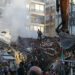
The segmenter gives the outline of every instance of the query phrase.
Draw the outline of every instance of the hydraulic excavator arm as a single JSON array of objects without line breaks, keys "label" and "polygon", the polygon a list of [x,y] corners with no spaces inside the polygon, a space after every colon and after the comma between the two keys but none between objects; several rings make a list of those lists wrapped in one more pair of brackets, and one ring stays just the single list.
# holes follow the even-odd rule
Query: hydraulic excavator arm
[{"label": "hydraulic excavator arm", "polygon": [[75,35],[70,35],[69,32],[68,28],[69,14],[69,4],[70,6],[69,0],[56,0],[57,11],[58,13],[60,9],[61,14],[61,18],[62,20],[61,24],[58,25],[56,29],[56,31],[59,36],[62,48],[65,49],[71,49],[73,52],[75,49]]},{"label": "hydraulic excavator arm", "polygon": [[[60,25],[59,24],[56,30],[58,34],[60,31],[67,32],[68,32],[68,24],[69,12],[69,0],[56,0],[56,8],[58,13],[60,8],[62,22]],[[60,27],[61,25],[61,29]]]}]

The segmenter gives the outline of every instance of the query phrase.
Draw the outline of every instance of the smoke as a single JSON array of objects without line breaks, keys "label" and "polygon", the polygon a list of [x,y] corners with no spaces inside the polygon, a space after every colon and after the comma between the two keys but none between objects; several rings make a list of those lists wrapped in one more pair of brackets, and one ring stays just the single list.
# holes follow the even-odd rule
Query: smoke
[{"label": "smoke", "polygon": [[7,4],[7,5],[4,10],[2,19],[0,21],[1,21],[0,25],[0,29],[4,29],[2,30],[6,29],[10,31],[8,32],[10,32],[12,36],[12,40],[15,40],[19,37],[17,36],[26,37],[34,37],[35,39],[36,35],[36,32],[33,30],[28,29],[28,26],[30,26],[30,13],[28,12],[28,8],[26,6],[27,3],[26,0],[11,0],[10,4]]}]

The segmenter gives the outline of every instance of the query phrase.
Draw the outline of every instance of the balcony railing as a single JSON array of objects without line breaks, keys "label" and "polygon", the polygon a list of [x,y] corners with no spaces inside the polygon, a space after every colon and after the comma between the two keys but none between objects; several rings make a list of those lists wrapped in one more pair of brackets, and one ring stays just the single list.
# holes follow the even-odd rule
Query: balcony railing
[{"label": "balcony railing", "polygon": [[32,1],[44,2],[46,1],[44,0],[34,0]]},{"label": "balcony railing", "polygon": [[30,21],[33,23],[44,24],[44,21],[39,21],[41,22],[33,21],[34,20]]},{"label": "balcony railing", "polygon": [[44,24],[45,23],[44,20],[38,19],[32,19],[31,22],[34,23]]},{"label": "balcony railing", "polygon": [[44,11],[32,9],[30,10],[31,12],[40,13],[40,14],[43,13],[44,15]]},{"label": "balcony railing", "polygon": [[43,11],[38,10],[38,11],[34,9],[32,9],[29,11],[33,14],[41,15],[44,16],[45,14],[45,12]]}]

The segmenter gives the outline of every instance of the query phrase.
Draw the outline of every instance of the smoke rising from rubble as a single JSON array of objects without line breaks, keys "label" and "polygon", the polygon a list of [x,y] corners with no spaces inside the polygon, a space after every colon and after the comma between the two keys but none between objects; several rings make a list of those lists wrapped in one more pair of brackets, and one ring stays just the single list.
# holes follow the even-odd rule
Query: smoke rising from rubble
[{"label": "smoke rising from rubble", "polygon": [[30,18],[28,10],[25,5],[26,5],[26,0],[11,0],[11,3],[6,5],[8,6],[5,7],[5,9],[3,13],[3,17],[0,21],[0,29],[4,29],[2,30],[6,29],[9,30],[12,36],[12,39],[15,40],[16,40],[18,36],[25,37],[35,37],[36,36],[36,32],[34,31],[27,30],[27,28],[26,28],[29,24],[30,23],[30,19],[28,18]]}]

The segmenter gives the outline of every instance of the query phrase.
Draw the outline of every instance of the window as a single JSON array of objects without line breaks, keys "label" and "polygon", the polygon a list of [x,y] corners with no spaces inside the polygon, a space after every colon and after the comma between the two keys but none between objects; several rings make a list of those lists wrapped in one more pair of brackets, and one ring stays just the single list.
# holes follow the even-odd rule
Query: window
[{"label": "window", "polygon": [[41,27],[40,31],[41,30],[43,33],[44,31],[44,27]]},{"label": "window", "polygon": [[38,11],[44,11],[44,6],[43,5],[35,4],[35,10]]},{"label": "window", "polygon": [[47,21],[51,19],[50,18],[49,16],[46,16],[46,19]]},{"label": "window", "polygon": [[46,10],[46,14],[49,14],[50,12],[50,7],[48,7],[44,10]]},{"label": "window", "polygon": [[34,26],[34,30],[37,31],[38,29],[38,27],[36,26]]},{"label": "window", "polygon": [[40,26],[34,26],[34,31],[37,31],[39,29],[40,31]]},{"label": "window", "polygon": [[39,12],[44,12],[44,5],[38,4],[36,4],[32,3],[31,6],[31,10]]},{"label": "window", "polygon": [[44,6],[42,5],[38,6],[41,7],[39,9],[40,11],[44,11]]},{"label": "window", "polygon": [[50,23],[50,16],[46,16],[46,23]]},{"label": "window", "polygon": [[52,13],[55,12],[55,6],[51,6],[50,9],[50,10]]},{"label": "window", "polygon": [[31,4],[30,8],[33,12],[35,9],[35,5],[33,4]]},{"label": "window", "polygon": [[35,10],[38,11],[39,11],[39,5],[37,4],[35,4]]},{"label": "window", "polygon": [[38,25],[37,30],[39,29],[40,31],[40,25],[39,27]]},{"label": "window", "polygon": [[34,23],[44,24],[44,16],[40,16],[32,15],[31,18],[31,22]]}]

